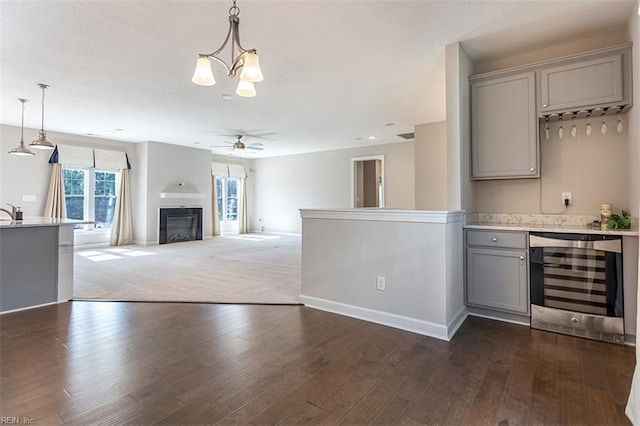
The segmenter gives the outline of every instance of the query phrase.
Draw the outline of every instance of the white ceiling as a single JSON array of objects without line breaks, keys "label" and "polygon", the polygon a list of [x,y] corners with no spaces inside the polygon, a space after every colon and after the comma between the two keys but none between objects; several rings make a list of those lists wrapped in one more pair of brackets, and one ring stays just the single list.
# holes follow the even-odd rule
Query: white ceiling
[{"label": "white ceiling", "polygon": [[[264,151],[243,156],[262,157],[402,141],[396,134],[413,131],[413,125],[445,120],[444,45],[461,40],[473,60],[486,60],[599,32],[622,31],[637,8],[637,0],[601,0],[341,1],[304,1],[238,0],[242,46],[258,49],[265,80],[256,84],[257,97],[222,100],[220,94],[233,94],[237,80],[228,79],[219,64],[212,64],[218,84],[211,87],[199,87],[190,82],[198,53],[216,50],[226,34],[230,1],[160,1],[138,0],[108,1],[0,1],[1,124],[20,125],[19,97],[29,98],[24,125],[34,129],[40,128],[40,91],[36,83],[47,83],[45,129],[80,135],[90,134],[109,139],[136,142],[149,140],[205,148],[222,145],[238,132],[261,135],[264,139],[246,138],[245,143],[264,143]],[[213,152],[228,155],[231,151],[224,147]],[[374,142],[367,139],[371,134],[379,136]],[[36,138],[33,130],[25,138]]]}]

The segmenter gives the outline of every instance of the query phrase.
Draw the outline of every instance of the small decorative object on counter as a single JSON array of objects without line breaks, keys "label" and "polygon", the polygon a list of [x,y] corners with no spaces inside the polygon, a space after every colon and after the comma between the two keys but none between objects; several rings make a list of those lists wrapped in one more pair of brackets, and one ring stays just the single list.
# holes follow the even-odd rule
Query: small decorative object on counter
[{"label": "small decorative object on counter", "polygon": [[613,213],[613,205],[609,203],[605,203],[607,204],[601,204],[600,209],[601,211],[600,216],[601,230],[605,230],[609,229],[608,222]]},{"label": "small decorative object on counter", "polygon": [[622,210],[620,215],[616,214],[612,214],[609,219],[608,226],[609,229],[630,229],[631,225],[631,217],[627,211]]}]

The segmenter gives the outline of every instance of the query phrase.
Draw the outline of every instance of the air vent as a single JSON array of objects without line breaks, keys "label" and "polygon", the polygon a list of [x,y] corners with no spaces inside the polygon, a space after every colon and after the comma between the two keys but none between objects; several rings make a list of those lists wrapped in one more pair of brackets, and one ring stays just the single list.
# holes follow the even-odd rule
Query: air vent
[{"label": "air vent", "polygon": [[415,133],[413,132],[409,133],[399,134],[397,136],[406,140],[411,140],[415,138]]}]

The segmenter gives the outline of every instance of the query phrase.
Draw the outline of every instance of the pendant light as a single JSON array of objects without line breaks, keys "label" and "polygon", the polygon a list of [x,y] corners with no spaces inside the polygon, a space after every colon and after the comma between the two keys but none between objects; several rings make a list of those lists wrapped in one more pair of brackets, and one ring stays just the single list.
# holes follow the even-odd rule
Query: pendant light
[{"label": "pendant light", "polygon": [[39,137],[28,145],[32,148],[39,149],[52,149],[55,147],[54,144],[47,140],[46,136],[46,132],[44,129],[44,112],[45,108],[44,105],[45,93],[45,89],[50,86],[41,83],[37,85],[42,88],[42,115],[41,128],[39,132]]},{"label": "pendant light", "polygon": [[19,102],[21,102],[22,106],[22,111],[21,134],[21,138],[20,142],[18,146],[9,151],[9,154],[19,156],[28,156],[36,154],[25,146],[23,137],[24,129],[24,116],[25,104],[28,100],[27,99],[19,98]]}]

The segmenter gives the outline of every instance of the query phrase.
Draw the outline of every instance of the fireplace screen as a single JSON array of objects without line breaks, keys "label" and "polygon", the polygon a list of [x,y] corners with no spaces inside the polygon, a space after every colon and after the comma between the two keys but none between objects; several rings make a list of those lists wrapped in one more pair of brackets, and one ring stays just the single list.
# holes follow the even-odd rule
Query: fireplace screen
[{"label": "fireplace screen", "polygon": [[202,208],[160,208],[159,235],[159,244],[175,243],[180,242],[198,240],[202,240]]}]

